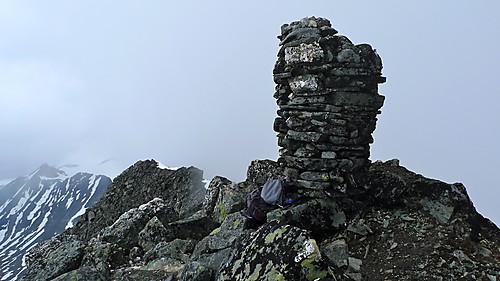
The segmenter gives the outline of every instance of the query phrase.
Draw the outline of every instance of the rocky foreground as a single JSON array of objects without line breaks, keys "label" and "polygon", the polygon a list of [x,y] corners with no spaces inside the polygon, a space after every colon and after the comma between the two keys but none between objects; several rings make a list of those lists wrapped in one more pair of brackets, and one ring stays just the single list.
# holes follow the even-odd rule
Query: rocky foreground
[{"label": "rocky foreground", "polygon": [[305,188],[295,191],[298,200],[287,206],[268,213],[268,222],[257,227],[248,223],[239,212],[244,206],[244,198],[248,191],[283,173],[276,162],[268,160],[253,161],[249,168],[246,181],[236,184],[223,177],[214,177],[206,191],[202,182],[202,171],[193,167],[175,170],[161,169],[154,160],[138,162],[116,178],[100,201],[86,213],[74,227],[36,247],[26,259],[29,267],[22,280],[194,280],[200,281],[223,280],[500,280],[500,230],[494,224],[477,213],[463,185],[459,183],[450,184],[425,178],[398,165],[398,160],[371,164],[369,188],[366,193],[344,197],[317,197],[317,192]]}]

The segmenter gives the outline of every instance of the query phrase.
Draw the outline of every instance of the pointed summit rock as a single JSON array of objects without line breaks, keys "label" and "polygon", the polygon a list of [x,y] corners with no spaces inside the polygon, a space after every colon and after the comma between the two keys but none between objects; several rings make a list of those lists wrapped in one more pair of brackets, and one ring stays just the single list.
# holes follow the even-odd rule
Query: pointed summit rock
[{"label": "pointed summit rock", "polygon": [[29,176],[31,178],[36,177],[55,178],[64,177],[68,175],[62,170],[56,168],[45,163],[45,164],[42,165],[35,171]]}]

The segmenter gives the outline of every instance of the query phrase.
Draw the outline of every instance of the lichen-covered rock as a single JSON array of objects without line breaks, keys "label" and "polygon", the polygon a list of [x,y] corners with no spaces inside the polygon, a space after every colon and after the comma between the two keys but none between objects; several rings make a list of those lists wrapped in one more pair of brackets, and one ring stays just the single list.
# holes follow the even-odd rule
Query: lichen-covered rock
[{"label": "lichen-covered rock", "polygon": [[315,240],[305,230],[273,221],[264,225],[255,232],[248,238],[244,240],[242,246],[235,250],[231,259],[222,266],[221,271],[217,279],[218,281],[227,280],[269,280],[316,280],[319,278],[326,278],[329,274],[328,267],[323,261],[318,247]]},{"label": "lichen-covered rock", "polygon": [[44,242],[30,252],[27,258],[27,262],[30,269],[21,280],[50,280],[64,273],[75,269],[79,267],[84,254],[84,250],[85,244],[78,240],[76,240],[74,236],[64,235],[60,235]]},{"label": "lichen-covered rock", "polygon": [[138,245],[139,235],[146,225],[156,214],[166,210],[167,208],[162,199],[156,198],[149,202],[138,207],[131,209],[119,217],[117,221],[104,229],[100,234],[100,240],[107,242],[116,244],[127,249],[131,249],[133,247]]},{"label": "lichen-covered rock", "polygon": [[239,211],[245,207],[245,197],[250,190],[243,185],[236,184],[225,178],[217,176],[212,179],[207,190],[204,203],[204,209],[207,215],[218,223],[222,223],[229,214]]},{"label": "lichen-covered rock", "polygon": [[198,262],[189,262],[185,267],[179,279],[179,281],[211,281],[212,276],[213,272],[211,269],[205,266]]},{"label": "lichen-covered rock", "polygon": [[220,225],[217,222],[206,216],[202,210],[187,218],[173,222],[167,224],[166,227],[171,234],[175,237],[181,239],[189,239],[200,240],[207,235],[214,229]]},{"label": "lichen-covered rock", "polygon": [[247,219],[238,212],[228,215],[220,227],[214,230],[197,244],[193,252],[191,259],[200,263],[217,273],[221,264],[228,258],[231,251],[240,244],[243,239],[248,235],[251,230],[247,229],[245,223]]},{"label": "lichen-covered rock", "polygon": [[96,239],[92,239],[87,245],[85,249],[85,254],[82,261],[81,266],[85,266],[93,268],[105,275],[109,276],[111,269],[114,269],[125,264],[128,264],[129,260],[128,250],[115,244],[111,243],[104,242]]},{"label": "lichen-covered rock", "polygon": [[[422,208],[430,214],[441,223],[446,223],[453,219],[453,215],[462,214],[477,214],[464,186],[460,183],[449,184],[438,180],[429,179],[414,173],[399,165],[398,161],[390,160],[385,163],[378,161],[373,164],[370,170],[371,178],[371,189],[367,199],[375,201],[374,203],[390,206],[398,205],[411,202],[410,206],[414,206],[418,208]],[[472,216],[470,220],[476,220]]]},{"label": "lichen-covered rock", "polygon": [[326,242],[321,248],[321,253],[336,267],[341,268],[339,267],[344,267],[348,265],[348,246],[345,239],[338,239],[330,242]]},{"label": "lichen-covered rock", "polygon": [[107,281],[109,278],[102,272],[92,267],[85,266],[66,273],[54,279],[51,280],[53,281]]},{"label": "lichen-covered rock", "polygon": [[280,166],[276,161],[268,160],[255,160],[250,163],[247,172],[247,181],[255,186],[260,186],[267,182],[268,180],[275,179],[279,176],[283,174],[282,168]]},{"label": "lichen-covered rock", "polygon": [[[203,171],[193,167],[183,167],[175,170],[171,169],[163,169],[158,166],[158,162],[151,160],[139,161],[116,177],[103,196],[94,206],[88,209],[78,222],[70,231],[84,241],[88,240],[106,227],[112,224],[124,213],[131,209],[136,208],[150,201],[155,198],[162,198],[168,207],[174,210],[180,218],[184,218],[193,214],[201,208],[205,192],[203,180]],[[120,198],[124,200],[116,200]]]},{"label": "lichen-covered rock", "polygon": [[229,215],[228,215],[220,227],[215,229],[208,235],[200,241],[196,247],[194,253],[194,258],[201,255],[201,254],[214,252],[220,250],[234,246],[236,242],[237,242],[249,231],[245,229],[245,224],[246,218],[239,213],[234,213]]},{"label": "lichen-covered rock", "polygon": [[158,218],[155,216],[151,219],[150,219],[142,231],[139,232],[138,237],[138,243],[141,248],[145,251],[151,250],[154,246],[163,241],[172,241],[175,237],[172,232],[168,230]]},{"label": "lichen-covered rock", "polygon": [[115,270],[110,278],[113,280],[157,280],[161,281],[174,279],[174,276],[178,276],[182,271],[187,263],[195,245],[195,241],[191,240],[186,240],[176,239],[170,242],[161,242],[145,253],[143,259],[129,267],[121,267]]},{"label": "lichen-covered rock", "polygon": [[173,259],[178,260],[184,263],[188,261],[190,256],[193,251],[197,241],[189,239],[184,240],[182,239],[176,239],[169,242],[161,242],[156,245],[150,250],[144,254],[144,262],[148,263],[154,260],[164,258],[169,258]]},{"label": "lichen-covered rock", "polygon": [[346,220],[346,216],[337,202],[332,199],[314,199],[297,205],[292,205],[286,208],[279,208],[268,213],[267,215],[268,221],[275,219],[282,221],[294,226],[311,231],[313,233],[318,237],[326,235],[345,227]]},{"label": "lichen-covered rock", "polygon": [[[116,271],[111,278],[106,280],[119,281],[172,281],[176,280],[175,278],[176,274],[165,270],[159,269],[153,269],[147,270],[135,268],[125,268]],[[87,281],[93,281],[91,278]]]}]

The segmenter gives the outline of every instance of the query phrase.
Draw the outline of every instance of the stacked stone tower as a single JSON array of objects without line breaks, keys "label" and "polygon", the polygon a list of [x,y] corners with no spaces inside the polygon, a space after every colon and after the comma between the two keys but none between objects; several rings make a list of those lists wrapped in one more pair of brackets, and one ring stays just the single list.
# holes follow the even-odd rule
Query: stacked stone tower
[{"label": "stacked stone tower", "polygon": [[369,44],[354,45],[347,37],[338,35],[327,19],[311,17],[282,26],[281,31],[278,58],[273,72],[276,85],[275,97],[279,108],[277,117],[274,124],[274,129],[278,134],[278,144],[281,148],[279,161],[283,167],[286,175],[297,179],[300,185],[306,188],[322,190],[335,195],[355,193],[362,191],[366,188],[370,154],[369,145],[374,141],[371,135],[375,128],[377,115],[384,102],[384,97],[378,94],[378,84],[386,81],[381,75],[382,64],[380,58]]}]

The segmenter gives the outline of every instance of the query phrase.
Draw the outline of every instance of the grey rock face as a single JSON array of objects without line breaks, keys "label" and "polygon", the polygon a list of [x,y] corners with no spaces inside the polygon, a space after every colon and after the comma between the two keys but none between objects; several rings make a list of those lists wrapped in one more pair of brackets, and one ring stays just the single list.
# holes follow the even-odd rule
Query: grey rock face
[{"label": "grey rock face", "polygon": [[255,160],[250,163],[247,172],[247,182],[252,184],[255,186],[261,186],[269,180],[277,178],[277,176],[283,174],[282,169],[275,161],[269,160]]},{"label": "grey rock face", "polygon": [[79,267],[84,254],[84,243],[75,239],[75,237],[67,236],[61,237],[58,236],[43,243],[30,252],[27,262],[29,264],[30,270],[24,276],[24,280],[50,280],[64,273]]},{"label": "grey rock face", "polygon": [[[169,203],[168,207],[174,210],[180,218],[189,216],[195,213],[202,205],[205,192],[202,175],[202,171],[194,167],[182,168],[176,170],[162,169],[158,167],[158,163],[153,160],[147,160],[138,162],[116,177],[101,199],[94,207],[89,209],[81,218],[72,230],[72,232],[85,241],[89,239],[102,229],[112,224],[124,213],[133,208],[137,208],[141,205],[146,203],[156,198],[160,198]],[[116,200],[116,198],[127,198],[127,200]]]},{"label": "grey rock face", "polygon": [[251,230],[246,229],[245,223],[246,219],[238,212],[228,215],[220,227],[214,230],[197,244],[193,252],[192,260],[199,262],[216,273],[218,273],[220,267],[228,258],[232,250],[237,247],[250,231]]},{"label": "grey rock face", "polygon": [[204,206],[205,213],[216,222],[222,223],[227,216],[244,208],[246,194],[251,190],[243,185],[234,184],[229,180],[222,177],[215,177],[210,183],[205,197]]},{"label": "grey rock face", "polygon": [[270,221],[276,219],[287,223],[310,231],[319,237],[336,230],[343,228],[346,222],[346,216],[338,204],[334,200],[314,199],[301,204],[296,204],[285,209],[277,209],[268,213],[268,220]]},{"label": "grey rock face", "polygon": [[162,222],[155,216],[154,216],[138,234],[138,243],[141,248],[145,251],[151,250],[154,246],[163,241],[167,241],[171,240],[172,233],[166,229]]},{"label": "grey rock face", "polygon": [[112,224],[99,233],[99,237],[102,241],[115,244],[118,244],[125,248],[130,249],[133,247],[138,245],[138,241],[139,233],[144,230],[144,228],[151,219],[158,213],[165,210],[166,206],[161,198],[155,198],[149,202],[138,207],[131,209],[123,214]]},{"label": "grey rock face", "polygon": [[327,265],[322,262],[321,255],[314,239],[304,230],[288,225],[279,224],[275,221],[264,225],[256,231],[247,239],[243,242],[242,246],[235,251],[231,259],[222,266],[221,272],[217,280],[314,280],[318,278],[325,278],[328,274],[327,269]]},{"label": "grey rock face", "polygon": [[205,266],[198,262],[192,262],[187,264],[182,273],[179,280],[182,281],[208,281],[212,280],[212,277],[213,271]]}]

